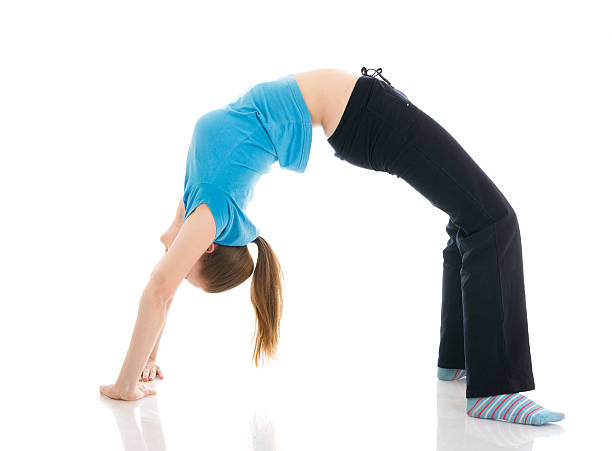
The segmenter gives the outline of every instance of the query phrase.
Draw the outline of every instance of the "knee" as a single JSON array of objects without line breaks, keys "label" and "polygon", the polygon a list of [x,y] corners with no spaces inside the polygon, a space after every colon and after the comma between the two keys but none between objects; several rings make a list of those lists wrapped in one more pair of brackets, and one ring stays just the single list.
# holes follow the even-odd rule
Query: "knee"
[{"label": "knee", "polygon": [[500,194],[500,198],[495,202],[493,204],[489,210],[490,221],[491,223],[504,222],[517,222],[517,216],[516,212],[513,207],[510,203],[504,196]]},{"label": "knee", "polygon": [[512,221],[516,221],[517,217],[516,212],[510,203],[506,202],[501,206],[501,207],[499,212],[496,218],[493,218],[497,221],[503,220]]},{"label": "knee", "polygon": [[[500,227],[504,229],[518,228],[518,220],[516,211],[510,203],[503,197],[493,203],[489,202],[486,206],[481,205],[479,209],[471,212],[466,212],[459,215],[460,219],[457,223],[460,229],[457,233],[457,238],[470,236],[476,233],[485,231],[495,227]],[[447,227],[447,231],[452,239],[454,230]]]},{"label": "knee", "polygon": [[480,216],[473,229],[474,232],[486,230],[500,225],[509,226],[507,225],[513,226],[518,224],[518,221],[516,213],[513,207],[507,202],[497,204],[494,208],[490,208],[484,215]]},{"label": "knee", "polygon": [[511,204],[507,202],[504,211],[504,215],[503,217],[508,219],[509,220],[514,222],[518,222],[517,214],[515,210]]},{"label": "knee", "polygon": [[505,202],[499,210],[496,215],[492,217],[491,224],[495,226],[496,230],[502,233],[508,233],[512,234],[519,230],[519,226],[517,214],[515,210],[509,202]]}]

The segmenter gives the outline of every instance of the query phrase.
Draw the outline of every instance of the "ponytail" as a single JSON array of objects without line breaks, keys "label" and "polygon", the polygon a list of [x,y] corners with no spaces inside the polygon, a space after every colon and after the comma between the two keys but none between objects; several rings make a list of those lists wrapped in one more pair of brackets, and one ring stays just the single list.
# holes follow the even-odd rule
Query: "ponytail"
[{"label": "ponytail", "polygon": [[258,250],[257,261],[253,274],[251,286],[251,301],[255,311],[257,323],[254,336],[255,342],[253,357],[257,368],[258,362],[263,355],[271,359],[275,357],[280,334],[280,321],[282,313],[283,304],[281,279],[285,279],[281,267],[275,253],[266,240],[259,236],[253,241],[257,246]]}]

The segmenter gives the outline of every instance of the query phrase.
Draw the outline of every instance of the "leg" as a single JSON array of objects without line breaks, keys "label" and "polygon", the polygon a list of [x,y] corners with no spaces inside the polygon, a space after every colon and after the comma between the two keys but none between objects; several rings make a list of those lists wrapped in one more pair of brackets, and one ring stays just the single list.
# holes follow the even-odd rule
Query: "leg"
[{"label": "leg", "polygon": [[[448,230],[451,239],[444,255],[446,262],[460,263],[459,270],[445,266],[443,285],[443,310],[440,359],[458,359],[457,338],[459,299],[461,299],[463,319],[463,342],[467,380],[467,412],[470,416],[531,424],[541,424],[562,419],[563,414],[546,410],[517,392],[534,389],[526,314],[520,233],[516,214],[509,202],[491,180],[447,131],[408,100],[402,92],[378,80],[361,77],[355,87],[343,116],[343,122],[329,140],[338,158],[364,168],[387,172],[403,179],[430,201],[432,205],[447,213],[450,219]],[[455,337],[455,352],[451,350],[451,335]]]},{"label": "leg", "polygon": [[[523,277],[520,234],[516,214],[507,200],[491,180],[448,132],[426,114],[412,105],[406,107],[405,117],[412,125],[400,132],[395,130],[379,138],[372,150],[373,167],[383,167],[388,172],[402,178],[423,195],[436,207],[446,212],[457,229],[455,240],[461,259],[459,274],[463,307],[464,346],[467,375],[467,397],[512,393],[534,389],[528,334]],[[396,120],[402,117],[403,112],[394,110],[390,116]],[[393,108],[399,108],[399,104],[393,104]]]},{"label": "leg", "polygon": [[438,362],[438,378],[445,380],[454,380],[465,376],[464,332],[463,325],[463,310],[460,275],[461,263],[461,256],[456,242],[457,226],[449,219],[446,229],[449,239],[443,253],[442,300],[440,335]]},{"label": "leg", "polygon": [[[521,237],[516,213],[502,193],[452,137],[430,117],[421,111],[414,134],[409,139],[408,164],[400,175],[429,199],[431,203],[449,214],[451,220],[447,229],[451,238],[445,252],[445,285],[445,301],[451,309],[459,303],[449,303],[453,289],[453,273],[447,265],[457,256],[453,247],[452,233],[456,232],[455,241],[460,259],[459,278],[463,308],[464,349],[467,373],[466,412],[472,417],[535,425],[562,420],[565,414],[546,409],[517,392],[534,389],[529,343],[523,272]],[[456,312],[453,317],[458,324]]]}]

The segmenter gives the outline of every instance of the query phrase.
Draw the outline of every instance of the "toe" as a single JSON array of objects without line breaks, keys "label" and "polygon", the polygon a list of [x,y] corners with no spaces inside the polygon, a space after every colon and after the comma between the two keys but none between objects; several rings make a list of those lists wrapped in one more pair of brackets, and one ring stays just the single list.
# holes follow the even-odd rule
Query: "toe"
[{"label": "toe", "polygon": [[546,421],[549,422],[555,422],[563,420],[565,417],[564,413],[558,412],[549,411],[546,417]]}]

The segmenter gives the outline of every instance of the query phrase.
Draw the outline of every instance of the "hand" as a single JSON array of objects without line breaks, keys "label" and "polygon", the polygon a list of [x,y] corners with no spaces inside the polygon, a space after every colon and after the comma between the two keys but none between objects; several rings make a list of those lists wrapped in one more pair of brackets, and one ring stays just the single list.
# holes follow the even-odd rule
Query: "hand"
[{"label": "hand", "polygon": [[160,379],[164,378],[163,374],[160,368],[153,359],[149,359],[146,364],[138,381],[143,381],[145,382],[154,380],[157,374]]},{"label": "hand", "polygon": [[132,401],[137,400],[149,395],[156,395],[156,390],[152,388],[148,387],[144,383],[139,383],[132,392],[128,393],[122,393],[117,385],[118,384],[104,385],[100,385],[100,393],[112,399],[128,401]]}]

